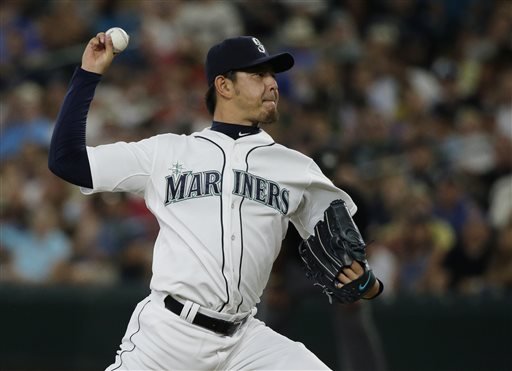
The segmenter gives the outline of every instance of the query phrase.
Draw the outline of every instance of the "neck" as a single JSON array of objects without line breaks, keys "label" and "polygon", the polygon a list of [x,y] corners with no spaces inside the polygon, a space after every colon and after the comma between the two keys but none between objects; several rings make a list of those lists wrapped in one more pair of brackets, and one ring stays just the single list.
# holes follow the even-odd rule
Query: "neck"
[{"label": "neck", "polygon": [[240,120],[233,118],[225,118],[214,115],[213,120],[213,121],[217,122],[221,122],[225,124],[239,125],[244,126],[257,127],[260,125],[257,123],[253,123],[248,121]]},{"label": "neck", "polygon": [[250,121],[243,117],[244,115],[233,112],[233,109],[228,111],[222,107],[219,103],[213,115],[213,121],[220,122],[228,124],[233,124],[247,126],[258,126],[258,124]]}]

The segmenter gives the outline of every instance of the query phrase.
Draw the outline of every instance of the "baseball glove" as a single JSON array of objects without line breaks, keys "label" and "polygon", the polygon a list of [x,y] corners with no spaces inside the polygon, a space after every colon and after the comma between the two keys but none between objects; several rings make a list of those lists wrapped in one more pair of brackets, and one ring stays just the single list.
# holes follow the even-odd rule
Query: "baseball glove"
[{"label": "baseball glove", "polygon": [[[305,264],[306,276],[314,281],[328,297],[331,304],[333,298],[338,302],[346,304],[355,302],[361,298],[374,286],[376,279],[367,262],[365,249],[366,245],[343,200],[334,200],[324,213],[324,220],[317,223],[315,227],[315,233],[300,243],[299,248],[299,254]],[[341,283],[337,278],[340,272],[345,268],[350,266],[354,260],[358,261],[364,269],[364,274],[357,279],[339,288]],[[383,287],[381,283],[381,290],[376,296],[381,293]]]}]

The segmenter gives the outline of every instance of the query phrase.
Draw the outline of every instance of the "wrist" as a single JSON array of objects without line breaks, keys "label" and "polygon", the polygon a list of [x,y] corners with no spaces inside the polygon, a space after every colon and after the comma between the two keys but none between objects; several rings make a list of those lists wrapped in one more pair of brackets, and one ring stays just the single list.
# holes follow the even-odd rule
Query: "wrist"
[{"label": "wrist", "polygon": [[97,77],[101,77],[102,75],[102,73],[94,71],[94,70],[84,66],[85,65],[81,65],[80,70],[82,72],[86,74],[91,74],[93,76]]},{"label": "wrist", "polygon": [[104,71],[98,71],[97,69],[86,66],[82,64],[80,67],[81,70],[86,72],[101,76],[101,74],[102,76]]},{"label": "wrist", "polygon": [[377,279],[376,279],[374,284],[372,288],[363,296],[363,299],[370,300],[375,298],[380,295],[383,291],[384,287],[381,281]]}]

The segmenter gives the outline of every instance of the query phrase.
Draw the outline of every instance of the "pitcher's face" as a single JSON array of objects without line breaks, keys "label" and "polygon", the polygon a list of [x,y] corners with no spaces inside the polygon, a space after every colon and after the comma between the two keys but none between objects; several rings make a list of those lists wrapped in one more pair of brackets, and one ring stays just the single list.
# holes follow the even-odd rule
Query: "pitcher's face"
[{"label": "pitcher's face", "polygon": [[234,102],[246,115],[245,119],[253,124],[269,124],[278,120],[278,113],[277,106],[279,98],[278,88],[274,73],[269,67],[260,66],[244,71],[237,71],[237,77],[234,84],[235,92]]}]

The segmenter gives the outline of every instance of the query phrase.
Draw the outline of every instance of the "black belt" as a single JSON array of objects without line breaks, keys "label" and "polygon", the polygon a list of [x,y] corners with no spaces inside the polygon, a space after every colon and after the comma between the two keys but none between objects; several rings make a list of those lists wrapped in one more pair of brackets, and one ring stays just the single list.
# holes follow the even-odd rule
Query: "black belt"
[{"label": "black belt", "polygon": [[[198,312],[197,312],[192,322],[194,324],[205,328],[215,332],[223,335],[230,336],[234,334],[245,322],[249,316],[246,317],[240,321],[235,322],[231,322],[223,320],[210,317]],[[169,294],[164,300],[166,308],[180,317],[184,305],[175,299]]]}]

